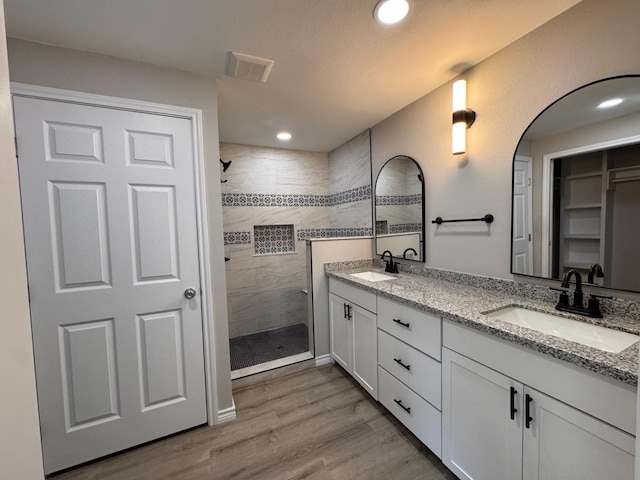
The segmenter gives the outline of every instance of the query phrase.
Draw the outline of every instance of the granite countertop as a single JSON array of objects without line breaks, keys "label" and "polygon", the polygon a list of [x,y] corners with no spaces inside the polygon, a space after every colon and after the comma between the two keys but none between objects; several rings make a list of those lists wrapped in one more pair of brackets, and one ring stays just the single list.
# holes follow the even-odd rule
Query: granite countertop
[{"label": "granite countertop", "polygon": [[[638,381],[638,342],[618,353],[611,353],[501,321],[483,314],[509,305],[518,306],[603,326],[635,334],[640,334],[640,322],[632,315],[622,315],[618,313],[604,313],[604,319],[596,319],[560,312],[554,309],[555,303],[549,301],[549,296],[524,295],[509,285],[510,281],[485,278],[482,286],[478,286],[478,277],[472,282],[465,279],[468,275],[449,272],[445,275],[420,275],[401,272],[395,280],[371,282],[354,277],[349,274],[372,270],[383,273],[383,268],[376,268],[370,261],[363,261],[326,264],[325,271],[328,276],[355,285],[393,300],[449,320],[571,363],[635,386]],[[633,314],[638,312],[632,307]]]}]

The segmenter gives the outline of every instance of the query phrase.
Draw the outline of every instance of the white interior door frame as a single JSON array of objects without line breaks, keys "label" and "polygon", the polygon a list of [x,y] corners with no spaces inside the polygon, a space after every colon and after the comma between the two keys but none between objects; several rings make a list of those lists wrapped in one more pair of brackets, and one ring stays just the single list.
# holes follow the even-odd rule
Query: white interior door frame
[{"label": "white interior door frame", "polygon": [[553,235],[552,218],[552,210],[553,206],[551,201],[553,176],[552,165],[553,160],[564,157],[628,145],[636,143],[640,143],[640,135],[635,135],[593,144],[576,147],[561,151],[549,153],[543,155],[542,211],[542,246],[541,253],[543,261],[541,273],[543,277],[549,277],[551,269],[550,260],[550,243]]},{"label": "white interior door frame", "polygon": [[[521,161],[527,163],[527,174],[529,178],[527,188],[528,205],[526,215],[527,213],[527,232],[531,235],[533,235],[533,211],[532,172],[532,158],[528,156],[516,155],[515,160]],[[533,275],[533,241],[528,241],[528,272]]]},{"label": "white interior door frame", "polygon": [[204,155],[202,121],[202,110],[196,109],[121,98],[11,82],[11,95],[86,105],[183,118],[190,120],[193,125],[194,167],[195,177],[197,236],[200,262],[200,279],[202,291],[201,299],[203,323],[207,417],[209,426],[218,423],[219,414],[216,388],[217,384],[214,343],[214,321],[211,285],[211,275],[209,253],[209,240],[207,222],[205,179],[204,174]]}]

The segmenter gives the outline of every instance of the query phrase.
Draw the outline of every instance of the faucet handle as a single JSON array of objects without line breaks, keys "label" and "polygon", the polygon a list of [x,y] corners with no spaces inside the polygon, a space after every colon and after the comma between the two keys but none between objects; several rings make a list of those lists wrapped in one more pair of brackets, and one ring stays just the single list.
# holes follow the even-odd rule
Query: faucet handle
[{"label": "faucet handle", "polygon": [[613,299],[613,297],[612,296],[596,294],[592,293],[590,294],[591,298],[602,299]]},{"label": "faucet handle", "polygon": [[557,310],[559,306],[561,307],[570,305],[569,304],[568,288],[567,290],[566,288],[548,287],[552,290],[560,292],[560,296],[556,307]]}]

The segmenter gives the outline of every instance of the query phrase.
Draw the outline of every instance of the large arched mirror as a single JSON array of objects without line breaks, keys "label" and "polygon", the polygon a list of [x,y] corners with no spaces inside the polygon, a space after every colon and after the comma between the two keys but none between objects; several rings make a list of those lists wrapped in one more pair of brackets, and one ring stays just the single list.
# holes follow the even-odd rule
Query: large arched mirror
[{"label": "large arched mirror", "polygon": [[394,157],[387,161],[379,173],[375,185],[375,239],[376,253],[381,256],[384,251],[391,251],[394,257],[420,262],[424,262],[424,179],[422,171],[416,161],[409,157],[400,155]]},{"label": "large arched mirror", "polygon": [[640,292],[640,138],[640,76],[626,76],[607,79],[584,86],[566,95],[545,109],[524,132],[516,150],[513,161],[513,200],[511,273],[560,280],[569,269],[578,269],[587,280],[590,268],[598,263],[604,271],[604,277],[593,276],[592,282],[604,287]]}]

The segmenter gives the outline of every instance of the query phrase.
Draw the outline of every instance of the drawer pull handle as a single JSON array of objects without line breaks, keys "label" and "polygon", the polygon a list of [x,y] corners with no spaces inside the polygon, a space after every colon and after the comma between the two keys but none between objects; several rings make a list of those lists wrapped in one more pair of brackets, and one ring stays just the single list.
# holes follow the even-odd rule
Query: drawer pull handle
[{"label": "drawer pull handle", "polygon": [[394,358],[394,361],[407,370],[410,371],[411,368],[410,365],[405,364],[402,360],[398,358]]},{"label": "drawer pull handle", "polygon": [[411,408],[403,405],[401,400],[394,399],[394,402],[397,404],[404,410],[408,413],[410,414],[411,412]]},{"label": "drawer pull handle", "polygon": [[518,411],[516,407],[515,406],[515,398],[517,394],[517,390],[512,386],[510,388],[510,416],[511,420],[515,420],[515,415]]},{"label": "drawer pull handle", "polygon": [[532,421],[533,421],[533,417],[531,415],[531,403],[533,399],[530,395],[526,394],[525,397],[525,426],[528,430],[529,429]]},{"label": "drawer pull handle", "polygon": [[393,322],[394,322],[404,327],[408,328],[410,327],[410,323],[405,323],[398,319],[395,319],[394,317]]}]

